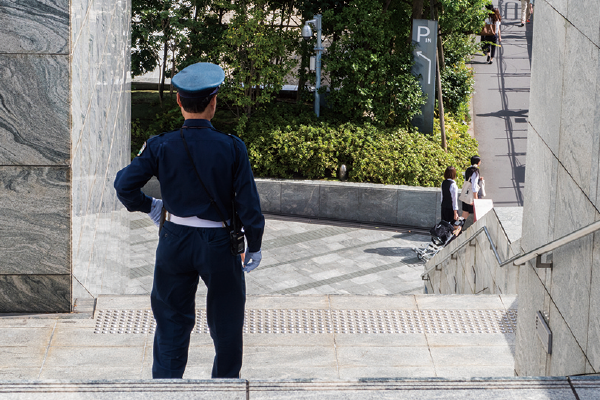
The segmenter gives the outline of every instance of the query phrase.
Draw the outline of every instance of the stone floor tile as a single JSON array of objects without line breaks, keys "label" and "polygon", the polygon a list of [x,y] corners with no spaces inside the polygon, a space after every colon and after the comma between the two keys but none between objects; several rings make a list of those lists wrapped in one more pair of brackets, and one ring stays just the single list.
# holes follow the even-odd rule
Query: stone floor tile
[{"label": "stone floor tile", "polygon": [[576,389],[579,399],[580,400],[595,400],[600,399],[600,388],[590,389],[584,389],[578,388]]},{"label": "stone floor tile", "polygon": [[4,327],[0,327],[0,346],[4,347],[13,346],[28,346],[35,342],[36,345],[47,346],[50,342],[54,328],[52,325],[47,327],[40,327],[36,328],[30,327],[26,328]]},{"label": "stone floor tile", "polygon": [[444,309],[505,309],[499,295],[478,295],[475,297],[472,295],[440,295],[432,296],[423,294],[416,296],[417,303],[420,309],[440,309],[440,304],[444,304]]},{"label": "stone floor tile", "polygon": [[[330,380],[339,379],[337,368],[333,367],[320,367],[302,366],[289,368],[274,366],[266,366],[244,363],[241,372],[242,378],[247,379],[321,379],[328,379]],[[282,397],[281,392],[277,398],[285,399],[290,397]],[[255,398],[253,394],[249,397],[253,399]]]},{"label": "stone floor tile", "polygon": [[333,348],[336,344],[334,337],[334,334],[244,334],[244,346],[255,347],[329,347]]},{"label": "stone floor tile", "polygon": [[136,347],[55,347],[50,347],[43,367],[51,369],[62,367],[83,367],[92,365],[99,369],[117,366],[127,368],[133,368],[142,364],[144,353],[144,345]]},{"label": "stone floor tile", "polygon": [[326,294],[335,293],[336,291],[332,286],[328,285],[325,285],[321,286],[315,287],[318,293]]},{"label": "stone floor tile", "polygon": [[417,310],[417,305],[414,296],[341,296],[337,296],[330,296],[331,308],[334,309],[346,310],[350,309],[395,310]]},{"label": "stone floor tile", "polygon": [[107,295],[100,295],[97,299],[96,309],[150,309],[150,296],[148,295],[115,296]]},{"label": "stone floor tile", "polygon": [[514,377],[515,375],[514,366],[463,366],[441,367],[436,365],[436,376],[446,378],[459,378],[482,377]]},{"label": "stone floor tile", "polygon": [[328,255],[313,258],[312,261],[322,265],[322,264],[335,263],[341,262],[345,259],[337,254],[330,254]]},{"label": "stone floor tile", "polygon": [[310,275],[310,277],[316,281],[324,279],[326,279],[343,275],[343,272],[335,268],[332,268],[327,270],[318,272]]},{"label": "stone floor tile", "polygon": [[503,303],[506,309],[518,309],[518,296],[516,295],[500,295],[501,300]]},{"label": "stone floor tile", "polygon": [[322,294],[320,291],[315,288],[310,288],[312,289],[303,290],[295,292],[295,294],[304,295],[311,295]]},{"label": "stone floor tile", "polygon": [[143,347],[152,337],[152,335],[146,334],[110,334],[94,333],[94,328],[92,327],[86,329],[67,327],[58,327],[55,331],[52,340],[52,346],[56,347]]},{"label": "stone floor tile", "polygon": [[94,377],[94,380],[110,380],[133,379],[142,379],[142,364],[129,367],[119,367],[118,363],[112,366],[99,368],[91,363],[87,366],[67,367],[56,367],[50,368],[44,367],[41,372],[39,379],[81,380],[90,380],[90,376]]},{"label": "stone floor tile", "polygon": [[[211,337],[209,333],[192,333],[190,336],[190,347],[205,347],[207,346],[212,348],[214,345]],[[153,336],[155,335],[150,335],[148,346],[152,346],[153,342]]]},{"label": "stone floor tile", "polygon": [[[192,367],[201,367],[206,365],[210,365],[211,367],[215,356],[215,351],[213,345],[209,346],[198,346],[190,347],[188,353],[188,359],[187,366]],[[139,363],[140,367],[151,367],[153,362],[153,346],[147,346],[144,351],[144,357],[143,361]]]},{"label": "stone floor tile", "polygon": [[414,346],[398,347],[392,347],[388,346],[378,347],[339,347],[337,350],[337,356],[340,367],[357,367],[362,366],[367,367],[378,366],[383,368],[396,367],[429,367],[433,368],[434,363],[426,346],[412,347]]},{"label": "stone floor tile", "polygon": [[11,367],[7,368],[0,368],[0,380],[38,380],[41,368],[39,367],[28,368],[16,367]]},{"label": "stone floor tile", "polygon": [[503,346],[507,347],[515,345],[516,338],[516,334],[496,334],[492,333],[488,334],[440,334],[426,333],[427,341],[430,347],[442,347],[446,346],[450,347],[463,346]]},{"label": "stone floor tile", "polygon": [[329,300],[328,296],[320,295],[299,297],[298,295],[272,295],[270,296],[247,296],[246,307],[248,309],[295,309],[299,308],[306,309],[329,309]]},{"label": "stone floor tile", "polygon": [[389,367],[371,366],[351,367],[341,366],[339,369],[339,373],[340,379],[350,379],[373,378],[396,378],[401,377],[405,378],[416,377],[432,377],[436,376],[434,366],[420,367]]},{"label": "stone floor tile", "polygon": [[420,347],[427,348],[428,345],[425,334],[418,333],[394,334],[343,334],[339,333],[335,335],[335,343],[338,348],[345,347]]},{"label": "stone floor tile", "polygon": [[381,278],[376,274],[369,274],[371,275],[367,275],[351,279],[352,282],[361,285],[361,284],[365,284],[379,280]]},{"label": "stone floor tile", "polygon": [[28,347],[0,347],[0,368],[41,368],[43,364],[47,349],[47,345],[35,343]]},{"label": "stone floor tile", "polygon": [[512,346],[508,347],[500,346],[462,346],[458,347],[430,347],[431,355],[436,366],[442,366],[446,367],[457,366],[514,366],[514,349]]},{"label": "stone floor tile", "polygon": [[25,314],[25,318],[20,318],[19,315],[11,316],[12,317],[4,316],[0,317],[0,327],[5,328],[15,327],[16,328],[44,328],[48,327],[52,328],[56,323],[56,318],[50,318],[46,315],[37,315],[45,318],[35,318],[30,314]]},{"label": "stone floor tile", "polygon": [[260,368],[278,368],[282,369],[311,368],[325,367],[335,369],[337,365],[335,350],[333,347],[308,347],[300,346],[296,347],[292,346],[270,347],[259,346],[253,347],[247,345],[244,349],[244,359],[243,364],[249,366],[260,366]]}]

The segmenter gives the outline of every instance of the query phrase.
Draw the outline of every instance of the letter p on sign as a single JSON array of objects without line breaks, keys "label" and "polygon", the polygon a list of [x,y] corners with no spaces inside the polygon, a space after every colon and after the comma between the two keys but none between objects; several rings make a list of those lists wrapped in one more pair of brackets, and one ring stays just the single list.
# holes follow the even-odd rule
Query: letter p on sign
[{"label": "letter p on sign", "polygon": [[418,29],[417,38],[417,42],[421,42],[421,37],[428,37],[430,34],[430,29],[426,26],[419,26]]}]

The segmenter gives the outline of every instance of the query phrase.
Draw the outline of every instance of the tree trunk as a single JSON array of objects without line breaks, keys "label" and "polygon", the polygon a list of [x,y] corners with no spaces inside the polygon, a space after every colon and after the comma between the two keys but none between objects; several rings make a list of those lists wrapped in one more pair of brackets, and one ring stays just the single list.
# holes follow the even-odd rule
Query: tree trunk
[{"label": "tree trunk", "polygon": [[391,0],[386,0],[383,8],[383,13],[386,13],[388,9],[391,2]]},{"label": "tree trunk", "polygon": [[438,103],[440,119],[441,139],[441,147],[447,152],[447,146],[445,130],[444,108],[443,103],[443,97],[441,81],[441,75],[440,68],[439,57],[438,55],[437,70],[437,79]]},{"label": "tree trunk", "polygon": [[412,29],[412,21],[416,19],[421,19],[423,15],[424,1],[425,0],[413,0],[413,3],[411,19],[411,30],[410,35],[408,38],[408,42],[409,44],[412,40],[413,33]]},{"label": "tree trunk", "polygon": [[412,16],[411,17],[412,20],[417,19],[421,19],[423,14],[424,2],[424,0],[413,0]]},{"label": "tree trunk", "polygon": [[[441,30],[438,23],[437,53],[438,60],[439,62],[440,70],[444,71],[445,63],[443,49],[442,39],[441,34]],[[436,0],[431,0],[431,11],[432,19],[439,21],[439,8],[438,10],[439,2]]]},{"label": "tree trunk", "polygon": [[302,99],[303,90],[305,86],[307,81],[307,77],[306,70],[307,60],[309,56],[306,47],[307,47],[303,40],[301,47],[301,54],[300,67],[297,90],[296,103],[300,103]]},{"label": "tree trunk", "polygon": [[170,88],[170,97],[172,98],[173,91],[173,87],[172,80],[174,76],[175,66],[175,48],[174,46],[172,53],[172,69],[170,79],[171,77]]},{"label": "tree trunk", "polygon": [[159,95],[161,107],[162,107],[163,103],[164,84],[166,75],[166,69],[168,50],[168,40],[166,36],[165,37],[165,41],[164,45],[162,69],[161,74],[161,79],[159,87]]}]

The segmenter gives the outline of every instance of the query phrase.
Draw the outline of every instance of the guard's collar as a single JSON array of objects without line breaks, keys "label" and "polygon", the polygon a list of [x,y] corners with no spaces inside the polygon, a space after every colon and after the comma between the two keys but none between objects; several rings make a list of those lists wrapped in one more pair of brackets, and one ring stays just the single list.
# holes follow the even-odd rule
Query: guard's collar
[{"label": "guard's collar", "polygon": [[214,128],[210,121],[209,121],[205,119],[186,119],[183,125],[185,127],[205,127],[209,128],[214,129]]}]

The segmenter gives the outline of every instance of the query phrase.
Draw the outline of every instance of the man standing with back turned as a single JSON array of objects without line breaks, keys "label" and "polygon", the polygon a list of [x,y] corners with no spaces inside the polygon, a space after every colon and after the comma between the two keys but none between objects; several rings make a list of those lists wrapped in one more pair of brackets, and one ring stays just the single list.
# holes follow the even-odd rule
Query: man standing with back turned
[{"label": "man standing with back turned", "polygon": [[[216,352],[212,372],[212,378],[239,378],[242,363],[245,296],[245,284],[244,271],[249,272],[258,266],[262,258],[260,250],[264,227],[259,198],[244,143],[239,138],[216,131],[210,121],[215,114],[218,90],[224,79],[224,72],[219,66],[208,63],[198,63],[185,68],[172,79],[172,84],[178,89],[177,100],[185,120],[181,129],[150,138],[132,163],[117,174],[115,184],[118,197],[128,210],[148,213],[158,226],[163,205],[166,213],[159,235],[151,302],[157,324],[154,338],[152,378],[182,378],[187,363],[190,334],[195,323],[195,296],[199,279],[203,280],[207,288],[206,311],[208,324]],[[232,255],[229,228],[234,218],[233,205],[243,225],[247,244],[244,268],[239,254]],[[153,175],[160,181],[162,201],[144,195],[140,190]]]}]

